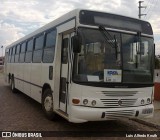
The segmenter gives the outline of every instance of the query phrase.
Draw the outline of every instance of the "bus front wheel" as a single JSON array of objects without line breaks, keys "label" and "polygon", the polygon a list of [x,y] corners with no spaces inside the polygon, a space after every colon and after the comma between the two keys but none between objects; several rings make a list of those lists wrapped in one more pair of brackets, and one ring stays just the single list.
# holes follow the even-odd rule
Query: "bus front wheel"
[{"label": "bus front wheel", "polygon": [[48,118],[46,119],[53,120],[56,118],[56,115],[53,111],[53,98],[51,89],[46,89],[44,92],[43,96],[42,97],[42,106],[43,112],[44,112],[46,117]]}]

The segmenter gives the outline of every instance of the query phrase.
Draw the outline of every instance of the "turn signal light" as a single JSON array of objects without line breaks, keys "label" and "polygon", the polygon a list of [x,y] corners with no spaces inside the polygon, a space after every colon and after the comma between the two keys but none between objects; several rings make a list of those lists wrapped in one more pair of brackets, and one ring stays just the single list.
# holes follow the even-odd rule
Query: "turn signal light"
[{"label": "turn signal light", "polygon": [[80,100],[78,99],[72,99],[72,103],[75,104],[79,104],[80,102]]}]

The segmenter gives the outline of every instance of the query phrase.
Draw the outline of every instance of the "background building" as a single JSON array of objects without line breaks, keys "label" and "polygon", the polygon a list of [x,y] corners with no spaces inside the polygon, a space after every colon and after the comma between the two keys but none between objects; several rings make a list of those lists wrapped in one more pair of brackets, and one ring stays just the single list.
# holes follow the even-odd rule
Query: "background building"
[{"label": "background building", "polygon": [[4,65],[4,57],[0,57],[0,65]]}]

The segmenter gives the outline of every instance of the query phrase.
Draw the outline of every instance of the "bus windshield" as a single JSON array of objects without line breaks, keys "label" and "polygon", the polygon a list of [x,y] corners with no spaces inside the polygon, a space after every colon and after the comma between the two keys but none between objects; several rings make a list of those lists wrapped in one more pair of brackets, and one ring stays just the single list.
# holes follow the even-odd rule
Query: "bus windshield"
[{"label": "bus windshield", "polygon": [[[126,83],[153,83],[153,61],[154,55],[153,38],[141,37],[137,35],[133,35],[122,33],[108,31],[110,35],[115,38],[109,38],[106,42],[106,38],[99,29],[79,28],[79,35],[82,41],[81,49],[81,53],[75,54],[74,59],[74,63],[73,80],[79,82],[91,82]],[[116,47],[111,47],[111,42],[113,45],[116,40]]]}]

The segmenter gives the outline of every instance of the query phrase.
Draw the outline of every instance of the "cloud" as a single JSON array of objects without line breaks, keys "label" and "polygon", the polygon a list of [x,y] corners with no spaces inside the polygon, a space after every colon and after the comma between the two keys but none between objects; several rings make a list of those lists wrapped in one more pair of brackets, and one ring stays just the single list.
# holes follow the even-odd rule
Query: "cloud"
[{"label": "cloud", "polygon": [[4,23],[1,21],[0,26],[0,40],[1,44],[0,45],[6,46],[10,44],[10,43],[15,41],[20,38],[24,36],[24,34],[20,32],[23,30],[23,29],[16,27],[12,24]]},{"label": "cloud", "polygon": [[[156,34],[160,33],[160,26],[159,22],[160,24],[160,19],[159,15],[153,15],[151,20],[150,21],[151,24],[154,32]],[[155,19],[156,19],[156,20],[155,21]]]}]

